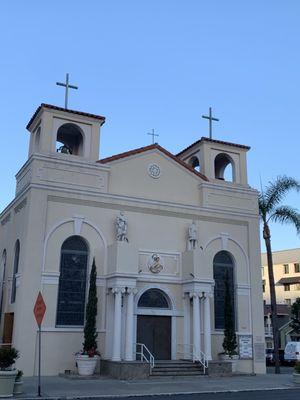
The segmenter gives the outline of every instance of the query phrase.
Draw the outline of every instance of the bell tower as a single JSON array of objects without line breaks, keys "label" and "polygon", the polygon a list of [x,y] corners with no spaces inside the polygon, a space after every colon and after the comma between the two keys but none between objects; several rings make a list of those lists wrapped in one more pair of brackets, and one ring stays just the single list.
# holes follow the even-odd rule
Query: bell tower
[{"label": "bell tower", "polygon": [[248,185],[247,174],[247,165],[246,154],[250,147],[243,145],[202,137],[201,139],[177,154],[177,157],[206,176],[210,181],[221,182],[225,184]]},{"label": "bell tower", "polygon": [[72,110],[42,103],[37,109],[27,126],[27,129],[30,133],[29,157],[34,154],[38,154],[49,155],[76,160],[80,159],[92,162],[99,159],[100,135],[100,127],[105,123],[105,118],[101,116]]}]

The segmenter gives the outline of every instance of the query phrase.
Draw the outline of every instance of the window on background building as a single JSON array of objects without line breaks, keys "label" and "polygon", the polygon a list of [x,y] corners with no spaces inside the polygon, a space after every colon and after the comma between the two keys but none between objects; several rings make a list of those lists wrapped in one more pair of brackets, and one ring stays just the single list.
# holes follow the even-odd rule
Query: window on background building
[{"label": "window on background building", "polygon": [[262,276],[264,276],[264,267],[262,267]]},{"label": "window on background building", "polygon": [[59,282],[56,325],[59,326],[83,326],[84,324],[85,305],[87,274],[88,250],[86,243],[80,236],[70,236],[63,244],[61,248],[60,275]]},{"label": "window on background building", "polygon": [[290,291],[290,284],[284,284],[284,291]]},{"label": "window on background building", "polygon": [[294,290],[299,291],[300,291],[300,283],[298,283],[294,285]]},{"label": "window on background building", "polygon": [[266,281],[264,280],[263,279],[262,286],[263,293],[265,293],[265,289]]},{"label": "window on background building", "polygon": [[289,264],[284,264],[283,266],[284,270],[284,274],[288,274],[289,272]]},{"label": "window on background building", "polygon": [[11,296],[11,303],[14,303],[16,299],[16,281],[17,277],[16,276],[18,273],[19,264],[20,250],[20,244],[19,240],[17,240],[15,246],[14,260],[13,271],[12,285]]},{"label": "window on background building", "polygon": [[286,305],[291,306],[291,299],[285,299],[284,301]]},{"label": "window on background building", "polygon": [[233,261],[230,255],[227,251],[221,251],[215,255],[213,262],[213,272],[215,284],[214,295],[214,307],[215,325],[215,329],[224,329],[224,305],[225,295],[226,281],[227,281],[232,295],[231,299],[233,308],[235,311],[235,298],[234,275],[234,266]]},{"label": "window on background building", "polygon": [[294,272],[296,273],[300,273],[300,264],[298,263],[294,263]]}]

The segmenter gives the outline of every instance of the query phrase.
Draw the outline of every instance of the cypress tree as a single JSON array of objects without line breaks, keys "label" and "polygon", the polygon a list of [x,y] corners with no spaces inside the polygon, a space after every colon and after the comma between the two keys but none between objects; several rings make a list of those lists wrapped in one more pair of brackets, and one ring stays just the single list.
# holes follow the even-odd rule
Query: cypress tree
[{"label": "cypress tree", "polygon": [[235,350],[237,347],[237,343],[235,329],[235,322],[234,317],[233,302],[232,295],[230,291],[228,272],[226,273],[225,282],[224,311],[224,338],[222,346],[226,354],[227,354],[231,357],[235,354]]},{"label": "cypress tree", "polygon": [[97,332],[96,327],[97,305],[98,300],[97,296],[96,279],[97,275],[96,268],[95,259],[94,257],[90,277],[89,291],[88,296],[88,300],[86,308],[86,317],[84,329],[84,337],[83,350],[89,354],[89,356],[93,356],[95,354],[97,347]]}]

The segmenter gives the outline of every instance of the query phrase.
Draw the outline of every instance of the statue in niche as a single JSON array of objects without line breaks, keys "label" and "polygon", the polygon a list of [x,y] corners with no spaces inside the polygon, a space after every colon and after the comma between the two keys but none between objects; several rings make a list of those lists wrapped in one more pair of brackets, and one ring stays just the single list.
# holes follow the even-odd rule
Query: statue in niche
[{"label": "statue in niche", "polygon": [[188,229],[188,237],[187,246],[188,250],[195,250],[197,246],[198,242],[198,231],[195,220],[190,225]]},{"label": "statue in niche", "polygon": [[149,270],[153,273],[157,274],[161,272],[163,268],[163,266],[161,263],[160,257],[157,253],[153,253],[155,254],[152,254],[151,258],[148,264]]},{"label": "statue in niche", "polygon": [[116,240],[119,241],[123,241],[128,242],[127,234],[128,224],[126,217],[125,217],[123,212],[119,212],[121,213],[117,216],[115,223],[116,229]]}]

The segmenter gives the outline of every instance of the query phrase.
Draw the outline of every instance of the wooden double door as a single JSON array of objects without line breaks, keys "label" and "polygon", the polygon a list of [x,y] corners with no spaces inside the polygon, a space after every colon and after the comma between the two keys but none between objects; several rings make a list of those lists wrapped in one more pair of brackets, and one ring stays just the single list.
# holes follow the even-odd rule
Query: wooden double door
[{"label": "wooden double door", "polygon": [[171,360],[171,317],[167,316],[158,316],[138,315],[137,320],[137,342],[142,343],[146,346],[153,355],[156,360]]}]

